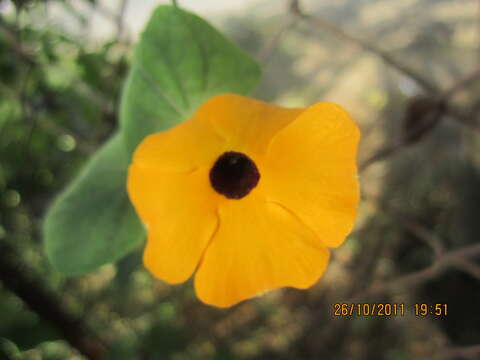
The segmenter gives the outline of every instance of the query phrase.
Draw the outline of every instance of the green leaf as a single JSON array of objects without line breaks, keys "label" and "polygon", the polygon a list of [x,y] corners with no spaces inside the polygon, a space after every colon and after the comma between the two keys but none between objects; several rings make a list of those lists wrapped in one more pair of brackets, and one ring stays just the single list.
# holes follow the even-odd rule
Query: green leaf
[{"label": "green leaf", "polygon": [[199,105],[214,95],[227,92],[245,94],[252,90],[260,77],[260,67],[249,56],[198,16],[172,6],[161,6],[156,9],[149,22],[136,47],[131,70],[123,94],[121,108],[121,123],[128,150],[132,151],[144,137],[152,133],[165,130],[187,119]]},{"label": "green leaf", "polygon": [[144,229],[133,209],[126,192],[126,177],[130,157],[125,150],[122,136],[118,133],[105,144],[91,159],[75,180],[56,200],[47,213],[44,225],[44,237],[47,256],[56,269],[62,273],[71,275],[88,272],[122,257],[141,243],[145,235]]}]

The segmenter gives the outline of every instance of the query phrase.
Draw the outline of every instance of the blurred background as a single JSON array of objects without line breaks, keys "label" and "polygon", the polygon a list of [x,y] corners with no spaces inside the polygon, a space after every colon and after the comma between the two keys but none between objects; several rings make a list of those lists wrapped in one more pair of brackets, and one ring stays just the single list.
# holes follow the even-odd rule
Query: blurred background
[{"label": "blurred background", "polygon": [[[356,228],[341,248],[335,249],[326,275],[308,291],[281,289],[223,311],[198,302],[189,283],[172,287],[152,278],[141,265],[141,249],[94,273],[68,279],[53,271],[44,254],[40,230],[44,213],[51,202],[116,127],[118,102],[134,44],[153,8],[166,1],[142,0],[49,0],[0,0],[0,359],[207,359],[224,360],[257,359],[480,359],[480,170],[479,166],[480,96],[480,2],[476,0],[391,0],[282,1],[252,0],[238,2],[179,0],[180,5],[213,23],[261,63],[265,75],[254,96],[284,106],[305,106],[322,99],[344,105],[363,130],[359,158],[362,204]],[[404,304],[403,314],[384,316],[335,316],[335,304]],[[448,312],[415,314],[415,304],[447,304]]]}]

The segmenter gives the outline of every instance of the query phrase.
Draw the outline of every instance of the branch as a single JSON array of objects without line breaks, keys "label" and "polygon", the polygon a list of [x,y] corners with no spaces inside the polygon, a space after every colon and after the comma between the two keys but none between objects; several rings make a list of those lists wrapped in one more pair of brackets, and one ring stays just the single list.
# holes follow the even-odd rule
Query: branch
[{"label": "branch", "polygon": [[445,250],[442,242],[436,235],[436,234],[426,227],[419,223],[408,219],[402,218],[400,223],[409,231],[419,239],[428,245],[433,251],[436,257],[441,256]]},{"label": "branch", "polygon": [[[387,158],[394,154],[399,150],[407,146],[411,145],[435,126],[447,112],[450,114],[460,123],[467,126],[473,130],[480,131],[480,129],[468,119],[455,111],[449,104],[454,97],[462,90],[473,83],[480,78],[480,67],[465,76],[439,95],[436,99],[432,97],[431,101],[432,105],[425,115],[423,113],[424,119],[420,119],[423,126],[417,126],[408,136],[408,138],[400,139],[381,148],[369,158],[359,165],[359,172],[365,171],[368,167],[374,163]],[[417,139],[411,142],[410,139]]]},{"label": "branch", "polygon": [[20,258],[16,252],[8,244],[0,243],[0,281],[3,282],[4,286],[16,295],[36,313],[45,320],[51,323],[69,343],[88,359],[95,360],[105,358],[106,347],[102,340],[101,340],[91,333],[86,324],[82,322],[80,318],[73,315],[63,302],[60,296],[43,286],[39,276],[33,273]]},{"label": "branch", "polygon": [[[391,207],[384,202],[377,200],[375,203],[383,213],[387,213],[399,219],[399,224],[432,249],[436,258],[440,257],[444,254],[446,250],[442,240],[430,229],[409,216],[409,215]],[[453,267],[466,273],[475,278],[480,280],[480,266],[467,259],[462,259],[464,260],[453,264]]]},{"label": "branch", "polygon": [[363,299],[373,297],[377,297],[400,288],[409,288],[418,286],[442,274],[446,271],[452,268],[457,267],[464,262],[480,255],[480,244],[476,244],[461,248],[461,249],[449,251],[438,257],[432,265],[422,270],[411,273],[397,278],[384,283],[373,285],[365,291],[348,300],[349,303],[356,303]]},{"label": "branch", "polygon": [[377,151],[370,157],[359,165],[358,172],[361,173],[365,171],[369,167],[373,164],[389,157],[396,153],[399,150],[405,146],[402,142],[394,142],[393,144],[387,145],[381,148]]},{"label": "branch", "polygon": [[[390,55],[389,53],[375,46],[369,42],[350,33],[330,22],[320,17],[307,14],[301,9],[300,0],[290,0],[289,4],[290,8],[290,12],[300,19],[304,20],[313,25],[330,33],[343,40],[353,44],[364,50],[369,52],[377,56],[384,62],[414,81],[428,94],[433,94],[434,98],[438,97],[436,110],[432,111],[426,122],[430,124],[436,124],[446,112],[453,116],[460,123],[478,131],[479,129],[470,122],[469,119],[447,106],[448,102],[461,90],[476,80],[480,77],[480,69],[476,70],[462,79],[446,91],[442,93],[433,82],[427,79],[417,72]],[[382,148],[360,165],[359,170],[361,173],[372,164],[391,156],[407,144],[403,141],[398,141]],[[420,134],[425,129],[417,129]]]},{"label": "branch", "polygon": [[463,271],[473,277],[479,280],[480,280],[480,266],[471,261],[464,261],[464,262],[456,264],[456,266],[458,269]]},{"label": "branch", "polygon": [[434,253],[435,257],[438,257],[445,253],[446,250],[443,241],[430,229],[419,222],[409,214],[393,207],[388,203],[379,199],[375,196],[368,195],[364,193],[365,198],[368,200],[375,200],[374,205],[379,208],[376,210],[390,215],[395,218],[399,219],[398,223],[408,231],[431,248]]},{"label": "branch", "polygon": [[285,33],[297,24],[297,18],[288,18],[278,31],[264,47],[260,50],[258,57],[259,62],[262,64],[266,63],[276,48],[282,37]]},{"label": "branch", "polygon": [[449,101],[462,90],[470,85],[480,78],[480,68],[478,68],[464,77],[462,78],[450,88],[443,93],[443,100],[448,102]]},{"label": "branch", "polygon": [[120,4],[120,5],[116,19],[116,23],[117,31],[116,37],[117,41],[119,41],[123,34],[124,30],[124,20],[126,9],[128,4],[128,0],[122,0]]},{"label": "branch", "polygon": [[331,23],[324,19],[317,16],[308,15],[302,11],[299,0],[290,0],[290,11],[298,17],[314,25],[323,30],[325,30],[343,40],[351,43],[366,51],[376,55],[384,62],[397,70],[401,73],[413,80],[427,93],[437,93],[438,90],[434,83],[424,77],[417,72],[406,65],[400,62],[385,51],[373,45],[367,41],[357,37],[349,33],[332,23]]}]

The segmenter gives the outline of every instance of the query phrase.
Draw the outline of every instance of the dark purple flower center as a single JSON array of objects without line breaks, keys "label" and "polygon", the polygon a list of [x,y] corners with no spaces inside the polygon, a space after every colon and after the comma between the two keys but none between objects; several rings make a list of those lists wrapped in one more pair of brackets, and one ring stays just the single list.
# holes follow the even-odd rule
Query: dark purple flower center
[{"label": "dark purple flower center", "polygon": [[252,189],[256,186],[260,178],[260,174],[256,165],[246,154],[230,151],[221,155],[216,161],[209,174],[211,184],[214,189],[219,193],[230,199],[239,199],[249,194]]}]

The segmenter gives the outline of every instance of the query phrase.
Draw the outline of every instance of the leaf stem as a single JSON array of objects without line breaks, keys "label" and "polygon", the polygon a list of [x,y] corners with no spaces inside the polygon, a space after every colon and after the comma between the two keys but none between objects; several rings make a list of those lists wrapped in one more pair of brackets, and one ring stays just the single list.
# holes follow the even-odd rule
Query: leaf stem
[{"label": "leaf stem", "polygon": [[178,5],[177,0],[171,0],[172,4],[174,7],[178,7]]}]

